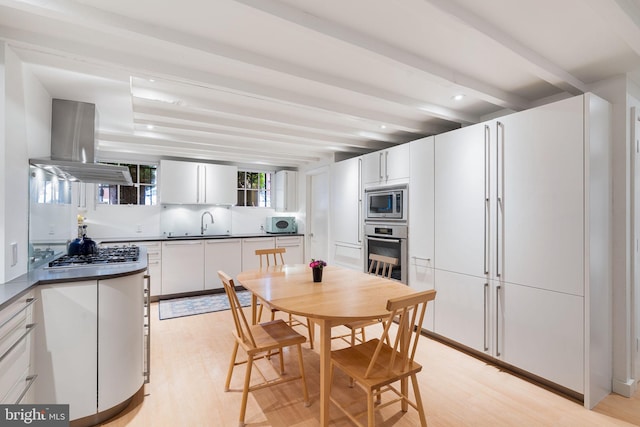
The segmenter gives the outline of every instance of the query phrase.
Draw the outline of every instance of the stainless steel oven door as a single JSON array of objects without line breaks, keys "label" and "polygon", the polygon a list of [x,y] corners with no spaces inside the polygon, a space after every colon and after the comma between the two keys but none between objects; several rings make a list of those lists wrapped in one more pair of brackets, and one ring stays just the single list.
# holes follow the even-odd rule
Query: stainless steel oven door
[{"label": "stainless steel oven door", "polygon": [[399,237],[375,234],[369,234],[371,230],[367,224],[366,229],[367,233],[365,241],[365,271],[368,271],[369,265],[369,254],[380,254],[398,259],[398,264],[393,269],[391,277],[404,283],[407,284],[408,274],[408,258],[407,249],[406,226],[402,226],[405,230],[404,237],[401,231]]}]

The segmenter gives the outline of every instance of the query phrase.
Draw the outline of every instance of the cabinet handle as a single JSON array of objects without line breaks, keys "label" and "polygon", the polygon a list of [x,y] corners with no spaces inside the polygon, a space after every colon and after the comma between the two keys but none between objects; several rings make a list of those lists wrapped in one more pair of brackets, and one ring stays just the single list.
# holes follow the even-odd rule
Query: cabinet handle
[{"label": "cabinet handle", "polygon": [[488,351],[489,349],[487,335],[488,335],[487,324],[488,302],[489,283],[485,283],[484,286],[484,313],[483,317],[484,329],[484,351]]},{"label": "cabinet handle", "polygon": [[413,259],[426,261],[429,262],[431,261],[431,258],[417,257],[419,256],[412,256]]},{"label": "cabinet handle", "polygon": [[27,376],[25,380],[27,383],[25,387],[18,397],[15,403],[16,404],[20,404],[20,403],[32,385],[35,381],[37,377],[36,373],[35,375]]},{"label": "cabinet handle", "polygon": [[191,245],[200,245],[201,243],[201,241],[197,240],[192,240],[192,241],[172,242],[166,242],[165,244],[168,246],[172,246]]},{"label": "cabinet handle", "polygon": [[499,342],[500,331],[499,322],[499,312],[500,312],[499,308],[500,292],[501,287],[499,284],[496,288],[496,357],[501,357]]},{"label": "cabinet handle", "polygon": [[37,298],[27,298],[25,301],[25,306],[20,309],[3,322],[0,326],[0,330],[2,328],[24,311],[36,301],[37,301]]},{"label": "cabinet handle", "polygon": [[385,151],[385,178],[387,181],[389,177],[388,170],[388,156],[389,152],[387,151]]},{"label": "cabinet handle", "polygon": [[31,323],[26,325],[26,332],[23,333],[5,352],[1,357],[0,355],[0,362],[1,362],[27,337],[32,331],[35,327],[36,325],[35,323]]},{"label": "cabinet handle", "polygon": [[489,263],[488,258],[489,250],[488,223],[490,220],[490,196],[489,192],[490,154],[490,129],[488,125],[485,125],[484,132],[484,193],[485,202],[484,217],[484,233],[483,252],[484,274],[489,274]]},{"label": "cabinet handle", "polygon": [[[362,212],[362,160],[360,157],[358,160],[358,211],[357,224],[361,224]],[[362,243],[362,230],[360,226],[357,227],[358,233],[358,243]]]},{"label": "cabinet handle", "polygon": [[383,153],[381,151],[379,154],[379,179],[381,180],[383,179],[382,164]]},{"label": "cabinet handle", "polygon": [[[146,336],[145,348],[146,370],[143,372],[144,382],[146,384],[150,382],[150,373],[151,369],[150,360],[150,353],[151,349],[150,345],[151,335],[151,322],[150,317],[148,311],[147,312],[148,314],[144,317],[147,317],[146,322],[142,327],[145,328]],[[145,307],[150,308],[150,299],[151,277],[150,275],[144,275],[144,277],[146,284],[144,291]]]},{"label": "cabinet handle", "polygon": [[[501,277],[502,275],[500,259],[501,255],[501,248],[500,241],[502,237],[501,226],[504,214],[503,197],[503,184],[504,152],[504,126],[501,122],[497,122],[497,137],[496,164],[497,168],[496,177],[496,229],[496,276]],[[497,138],[499,134],[501,138]]]},{"label": "cabinet handle", "polygon": [[31,387],[38,377],[36,374],[32,374],[34,375],[30,375],[24,380],[28,383],[27,384],[22,391],[16,400],[16,405],[20,403]]}]

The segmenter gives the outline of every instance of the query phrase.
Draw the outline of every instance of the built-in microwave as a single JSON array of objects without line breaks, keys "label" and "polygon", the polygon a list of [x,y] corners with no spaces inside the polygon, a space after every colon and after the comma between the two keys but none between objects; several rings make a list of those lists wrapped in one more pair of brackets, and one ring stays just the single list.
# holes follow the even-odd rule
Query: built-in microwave
[{"label": "built-in microwave", "polygon": [[365,190],[366,207],[366,211],[365,219],[370,220],[382,219],[385,220],[406,220],[407,194],[407,186],[396,187],[374,188]]}]

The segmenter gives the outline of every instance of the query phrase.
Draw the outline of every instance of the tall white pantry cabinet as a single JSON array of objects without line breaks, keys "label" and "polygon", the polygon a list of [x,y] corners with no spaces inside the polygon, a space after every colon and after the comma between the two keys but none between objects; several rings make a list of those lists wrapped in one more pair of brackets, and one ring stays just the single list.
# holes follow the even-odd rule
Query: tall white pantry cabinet
[{"label": "tall white pantry cabinet", "polygon": [[562,386],[572,394],[583,395],[586,408],[591,408],[611,391],[611,259],[610,104],[591,94],[586,94],[435,136],[434,190],[434,279],[436,291],[434,332],[510,365]]}]

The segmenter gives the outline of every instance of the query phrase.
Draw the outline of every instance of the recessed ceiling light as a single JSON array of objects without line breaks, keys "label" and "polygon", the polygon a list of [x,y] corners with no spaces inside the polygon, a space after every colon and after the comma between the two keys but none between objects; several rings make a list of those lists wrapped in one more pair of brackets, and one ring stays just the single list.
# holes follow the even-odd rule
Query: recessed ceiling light
[{"label": "recessed ceiling light", "polygon": [[154,126],[150,124],[149,124],[146,126],[148,130],[150,130],[154,129]]},{"label": "recessed ceiling light", "polygon": [[458,101],[462,100],[465,96],[464,94],[459,94],[452,96],[452,98],[454,101]]},{"label": "recessed ceiling light", "polygon": [[382,124],[381,126],[380,124],[380,129],[386,129],[386,125]]}]

